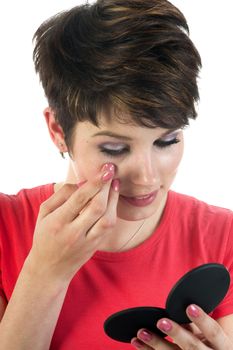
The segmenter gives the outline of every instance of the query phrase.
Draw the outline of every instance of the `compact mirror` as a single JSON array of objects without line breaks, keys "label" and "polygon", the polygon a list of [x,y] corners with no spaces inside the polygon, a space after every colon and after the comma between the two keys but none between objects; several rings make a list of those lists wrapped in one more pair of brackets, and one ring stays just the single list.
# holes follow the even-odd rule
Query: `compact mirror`
[{"label": "compact mirror", "polygon": [[190,321],[186,314],[186,309],[188,305],[193,304],[199,305],[206,313],[209,313],[215,309],[225,296],[228,290],[230,283],[230,277],[229,273],[223,265],[217,264],[205,264],[192,270],[183,276],[175,285],[170,292],[167,298],[166,307],[171,319],[181,324],[184,323],[189,323]]},{"label": "compact mirror", "polygon": [[166,335],[156,328],[156,323],[160,318],[167,317],[181,324],[191,322],[186,315],[186,310],[187,306],[194,303],[198,305],[207,313],[212,312],[225,296],[229,288],[230,282],[230,276],[228,270],[221,264],[210,263],[202,265],[192,270],[183,276],[174,286],[171,290],[167,298],[166,309],[148,306],[132,308],[120,311],[108,317],[104,323],[104,332],[110,337],[115,340],[123,342],[130,342],[132,338],[136,336],[137,332],[140,328],[145,328],[163,337]]},{"label": "compact mirror", "polygon": [[163,337],[166,335],[159,330],[160,329],[155,328],[156,321],[164,317],[169,317],[165,309],[153,307],[139,307],[123,310],[114,314],[107,319],[104,324],[104,329],[106,334],[113,339],[123,342],[130,342],[132,338],[136,336],[137,332],[140,328],[145,328],[154,332]]}]

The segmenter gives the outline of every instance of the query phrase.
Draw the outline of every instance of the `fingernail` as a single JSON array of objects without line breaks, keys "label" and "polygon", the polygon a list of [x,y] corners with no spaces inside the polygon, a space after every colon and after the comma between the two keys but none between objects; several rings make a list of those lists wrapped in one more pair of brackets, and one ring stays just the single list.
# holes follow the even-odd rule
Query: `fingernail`
[{"label": "fingernail", "polygon": [[143,346],[143,345],[138,339],[134,339],[131,341],[131,345],[135,346],[137,348],[142,348]]},{"label": "fingernail", "polygon": [[102,168],[102,172],[104,172],[102,176],[102,181],[106,182],[113,178],[114,174],[115,168],[114,164],[110,163],[106,163]]},{"label": "fingernail", "polygon": [[105,172],[102,176],[102,181],[106,182],[113,178],[114,174],[114,172],[107,172],[109,171]]},{"label": "fingernail", "polygon": [[193,305],[189,305],[187,309],[188,312],[188,316],[189,314],[190,316],[195,318],[199,317],[200,313],[200,311],[196,305],[192,304]]},{"label": "fingernail", "polygon": [[102,170],[101,168],[102,172],[114,172],[115,168],[115,165],[112,163],[105,163],[102,168]]},{"label": "fingernail", "polygon": [[115,192],[119,192],[119,187],[120,183],[119,179],[113,179],[112,184],[111,182],[111,186]]},{"label": "fingernail", "polygon": [[161,319],[163,320],[159,320],[157,324],[157,327],[162,331],[166,333],[172,330],[172,324],[169,320],[165,319]]},{"label": "fingernail", "polygon": [[146,330],[142,330],[138,333],[138,337],[142,340],[148,342],[146,341],[151,341],[153,336],[152,333]]}]

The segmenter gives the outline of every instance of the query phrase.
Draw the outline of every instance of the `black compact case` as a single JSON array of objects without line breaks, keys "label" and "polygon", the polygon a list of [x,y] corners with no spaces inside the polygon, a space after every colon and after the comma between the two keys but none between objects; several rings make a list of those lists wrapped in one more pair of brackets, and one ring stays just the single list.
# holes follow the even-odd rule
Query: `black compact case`
[{"label": "black compact case", "polygon": [[212,312],[225,296],[229,288],[230,282],[230,276],[228,271],[223,265],[215,263],[205,264],[193,269],[184,275],[174,286],[167,297],[165,309],[156,307],[146,306],[131,308],[120,311],[109,316],[104,323],[104,330],[107,335],[113,339],[122,342],[130,342],[132,338],[136,336],[138,329],[145,328],[163,337],[167,336],[159,330],[156,326],[157,321],[163,317],[167,317],[180,324],[191,323],[186,314],[186,308],[191,304],[195,304],[201,307],[207,313]]}]

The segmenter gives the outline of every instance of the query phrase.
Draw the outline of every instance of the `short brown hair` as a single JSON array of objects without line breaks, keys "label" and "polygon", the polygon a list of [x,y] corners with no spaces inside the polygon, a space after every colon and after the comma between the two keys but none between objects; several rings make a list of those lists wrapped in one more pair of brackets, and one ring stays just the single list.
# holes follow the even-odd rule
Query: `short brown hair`
[{"label": "short brown hair", "polygon": [[188,118],[196,118],[195,102],[199,99],[197,80],[201,63],[201,57],[189,37],[189,30],[185,17],[176,7],[166,0],[98,0],[93,5],[87,4],[75,7],[67,11],[58,14],[44,22],[38,29],[34,35],[35,45],[33,56],[36,72],[38,72],[49,104],[55,112],[56,117],[64,132],[67,144],[71,148],[72,132],[77,121],[89,120],[97,126],[100,111],[108,107],[114,108],[114,117],[123,122],[130,122],[149,127],[159,127],[174,129],[188,125]]}]

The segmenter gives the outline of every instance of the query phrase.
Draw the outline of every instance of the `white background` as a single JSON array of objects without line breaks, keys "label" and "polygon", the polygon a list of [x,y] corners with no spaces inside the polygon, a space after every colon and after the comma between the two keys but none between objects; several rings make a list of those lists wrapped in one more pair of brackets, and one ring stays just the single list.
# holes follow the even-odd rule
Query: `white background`
[{"label": "white background", "polygon": [[[1,3],[0,20],[0,81],[1,91],[0,140],[1,159],[0,178],[0,192],[14,193],[22,188],[36,186],[44,183],[62,181],[65,177],[68,160],[62,160],[55,147],[50,140],[42,113],[43,109],[46,105],[42,89],[34,72],[32,60],[32,35],[43,20],[60,11],[82,3],[82,1],[62,0],[36,1],[9,1]],[[172,189],[192,195],[213,204],[233,209],[233,191],[232,187],[233,171],[232,163],[233,139],[233,114],[232,110],[233,90],[233,52],[232,48],[233,38],[231,0],[214,1],[210,0],[173,0],[172,2],[182,10],[188,20],[191,36],[202,57],[203,65],[199,83],[201,99],[198,110],[199,117],[185,133],[186,147],[183,161],[176,179]]]}]

